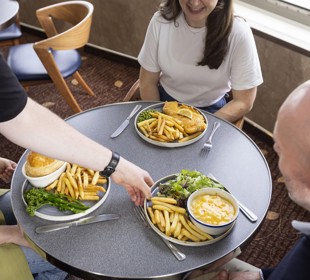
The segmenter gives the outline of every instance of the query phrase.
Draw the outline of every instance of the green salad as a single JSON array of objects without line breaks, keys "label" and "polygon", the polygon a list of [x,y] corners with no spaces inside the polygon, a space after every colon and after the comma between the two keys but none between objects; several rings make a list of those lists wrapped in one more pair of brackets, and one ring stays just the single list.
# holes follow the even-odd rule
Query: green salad
[{"label": "green salad", "polygon": [[178,206],[182,207],[186,207],[186,201],[190,194],[199,189],[207,187],[218,188],[224,189],[224,186],[218,182],[210,178],[198,171],[184,170],[178,173],[175,179],[172,179],[158,185],[158,191],[157,196],[173,197],[177,200]]}]

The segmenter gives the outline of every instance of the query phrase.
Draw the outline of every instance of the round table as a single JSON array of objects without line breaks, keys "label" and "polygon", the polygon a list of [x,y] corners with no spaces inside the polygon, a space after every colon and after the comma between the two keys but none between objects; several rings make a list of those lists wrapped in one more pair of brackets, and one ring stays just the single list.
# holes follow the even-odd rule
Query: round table
[{"label": "round table", "polygon": [[[184,169],[197,170],[205,174],[211,173],[222,183],[244,204],[258,215],[258,222],[252,223],[240,213],[236,223],[230,234],[220,241],[210,245],[198,247],[192,247],[177,245],[187,256],[185,260],[181,262],[176,259],[159,237],[153,230],[144,226],[134,215],[134,206],[124,188],[112,182],[110,194],[106,200],[94,213],[116,213],[122,215],[119,220],[93,224],[42,234],[35,233],[36,226],[54,223],[37,217],[31,217],[26,213],[24,204],[22,200],[21,188],[25,180],[21,172],[21,167],[25,160],[27,150],[20,160],[12,181],[12,201],[13,209],[17,219],[31,240],[46,252],[50,261],[69,272],[88,279],[146,279],[163,278],[185,272],[212,263],[246,243],[259,227],[266,214],[271,199],[272,183],[268,164],[256,144],[243,132],[230,123],[204,112],[209,122],[209,126],[205,135],[198,141],[190,145],[179,148],[166,148],[153,145],[143,140],[135,130],[133,118],[123,133],[113,140],[110,136],[129,114],[137,102],[128,102],[108,105],[92,109],[78,114],[68,119],[68,123],[89,137],[115,151],[148,171],[155,181],[167,175],[176,173]],[[207,156],[200,151],[204,142],[210,133],[214,121],[218,121],[222,124],[213,137],[214,147]],[[144,107],[154,104],[154,102],[138,102]]]},{"label": "round table", "polygon": [[19,10],[19,4],[17,1],[11,0],[1,0],[0,19],[0,31],[3,30],[9,26],[14,22],[15,22],[15,19]]}]

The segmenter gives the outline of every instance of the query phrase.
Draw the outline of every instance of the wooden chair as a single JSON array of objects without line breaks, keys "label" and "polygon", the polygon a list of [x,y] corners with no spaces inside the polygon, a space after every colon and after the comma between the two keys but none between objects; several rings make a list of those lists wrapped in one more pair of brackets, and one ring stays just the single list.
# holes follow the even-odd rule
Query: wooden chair
[{"label": "wooden chair", "polygon": [[17,22],[15,22],[5,29],[0,31],[0,47],[17,45],[20,44],[20,38],[22,35],[22,31],[21,33],[19,18],[17,14],[16,21]]},{"label": "wooden chair", "polygon": [[[82,111],[69,88],[65,80],[68,76],[73,76],[89,95],[95,96],[94,92],[88,86],[78,71],[81,64],[81,57],[77,49],[82,47],[88,42],[90,31],[93,12],[93,6],[90,2],[84,1],[69,1],[56,4],[42,8],[36,11],[36,15],[47,36],[47,39],[31,44],[23,44],[11,47],[8,56],[8,63],[23,86],[27,87],[52,81],[73,111],[77,113]],[[68,23],[71,27],[60,33],[55,26],[68,26]]]},{"label": "wooden chair", "polygon": [[[139,78],[132,86],[127,93],[123,100],[123,102],[132,101],[141,100],[139,89]],[[233,123],[234,125],[240,129],[242,129],[244,121],[244,117],[241,118]],[[229,98],[232,98],[232,94],[230,92]]]}]

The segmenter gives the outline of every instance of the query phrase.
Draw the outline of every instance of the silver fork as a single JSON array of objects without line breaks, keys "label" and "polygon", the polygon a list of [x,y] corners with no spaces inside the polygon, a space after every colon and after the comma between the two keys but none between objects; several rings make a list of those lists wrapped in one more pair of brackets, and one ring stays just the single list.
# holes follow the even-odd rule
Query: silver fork
[{"label": "silver fork", "polygon": [[215,122],[213,125],[213,128],[209,137],[206,142],[205,142],[203,147],[202,150],[203,151],[209,151],[211,150],[213,145],[212,144],[212,138],[214,134],[220,125],[220,123],[219,122]]},{"label": "silver fork", "polygon": [[[167,240],[160,236],[160,237],[167,246],[178,260],[181,261],[183,261],[186,257],[186,255],[177,248],[171,243]],[[150,227],[146,218],[145,213],[142,207],[141,206],[137,206],[133,208],[136,216],[137,216],[138,220],[142,222],[147,228],[151,228]]]}]

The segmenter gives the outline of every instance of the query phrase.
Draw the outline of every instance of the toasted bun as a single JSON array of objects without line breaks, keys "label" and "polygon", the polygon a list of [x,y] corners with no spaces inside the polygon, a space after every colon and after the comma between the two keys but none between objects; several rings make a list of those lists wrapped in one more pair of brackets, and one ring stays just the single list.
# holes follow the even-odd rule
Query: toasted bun
[{"label": "toasted bun", "polygon": [[65,162],[50,158],[34,152],[30,152],[28,155],[27,160],[25,167],[25,171],[28,176],[35,177],[39,177],[47,175],[55,171],[64,164],[64,163]]}]

